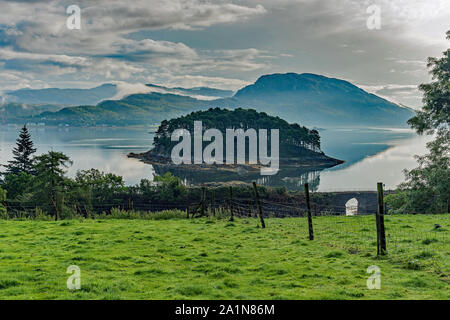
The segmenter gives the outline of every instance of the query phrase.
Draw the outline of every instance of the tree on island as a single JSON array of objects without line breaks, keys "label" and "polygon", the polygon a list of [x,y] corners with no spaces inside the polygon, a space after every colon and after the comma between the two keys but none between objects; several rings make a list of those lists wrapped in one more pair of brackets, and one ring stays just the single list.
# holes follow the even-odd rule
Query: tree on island
[{"label": "tree on island", "polygon": [[[443,53],[443,58],[428,58],[428,65],[433,81],[427,84],[420,85],[419,89],[424,92],[423,102],[425,106],[412,118],[407,122],[420,134],[431,134],[436,133],[436,139],[426,145],[430,153],[423,156],[416,156],[419,166],[411,170],[405,170],[406,181],[399,186],[399,192],[388,196],[386,200],[395,211],[409,213],[429,213],[450,212],[450,48]],[[447,39],[450,40],[450,31],[447,31]]]},{"label": "tree on island", "polygon": [[8,161],[8,165],[6,165],[6,174],[19,174],[20,172],[24,172],[28,174],[34,174],[33,155],[36,151],[34,147],[33,141],[31,140],[31,136],[25,124],[21,130],[21,131],[17,140],[16,146],[13,150],[13,160]]},{"label": "tree on island", "polygon": [[171,140],[171,134],[177,129],[184,128],[194,135],[194,121],[202,121],[203,131],[211,128],[218,129],[223,135],[229,129],[241,129],[246,130],[251,128],[256,130],[263,129],[275,128],[280,130],[280,148],[284,155],[295,155],[307,149],[312,151],[321,153],[320,144],[320,136],[318,131],[309,129],[296,123],[291,124],[279,117],[271,116],[264,112],[259,112],[253,109],[246,109],[238,108],[231,110],[216,107],[203,111],[197,111],[174,119],[162,121],[155,134],[154,141],[154,152],[162,155],[165,154],[169,156],[172,149],[177,143]]}]

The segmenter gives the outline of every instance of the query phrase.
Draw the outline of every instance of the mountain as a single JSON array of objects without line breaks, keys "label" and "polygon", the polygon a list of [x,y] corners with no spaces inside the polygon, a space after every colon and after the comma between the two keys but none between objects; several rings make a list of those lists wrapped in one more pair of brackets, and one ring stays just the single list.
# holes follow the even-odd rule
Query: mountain
[{"label": "mountain", "polygon": [[379,126],[393,126],[406,125],[406,121],[415,114],[411,109],[402,107],[361,89],[347,81],[308,73],[300,74],[288,73],[267,75],[260,77],[254,84],[244,87],[235,94],[234,98],[241,107],[253,107],[260,111],[265,111],[293,121],[308,125],[333,126],[347,125],[358,126],[362,125]]},{"label": "mountain", "polygon": [[283,118],[303,125],[327,127],[334,126],[371,126],[375,127],[392,126],[406,126],[406,121],[414,115],[414,110],[395,104],[373,94],[368,93],[347,81],[308,73],[300,74],[288,73],[266,75],[261,77],[253,84],[240,89],[234,96],[212,100],[208,99],[198,99],[185,95],[167,93],[166,89],[175,90],[184,90],[184,93],[200,92],[200,97],[209,94],[226,94],[217,89],[205,88],[178,89],[151,85],[155,88],[159,88],[162,92],[154,92],[146,94],[132,94],[120,100],[105,100],[95,106],[83,106],[66,108],[55,113],[46,112],[29,120],[51,124],[67,123],[73,125],[122,125],[153,124],[194,111],[203,110],[213,107],[230,108],[250,108]]},{"label": "mountain", "polygon": [[95,105],[105,99],[112,98],[116,93],[116,86],[113,84],[102,84],[104,85],[89,89],[61,89],[57,88],[37,89],[22,89],[14,91],[7,91],[5,97],[6,101],[11,102],[29,104],[45,104],[69,106],[86,105]]}]

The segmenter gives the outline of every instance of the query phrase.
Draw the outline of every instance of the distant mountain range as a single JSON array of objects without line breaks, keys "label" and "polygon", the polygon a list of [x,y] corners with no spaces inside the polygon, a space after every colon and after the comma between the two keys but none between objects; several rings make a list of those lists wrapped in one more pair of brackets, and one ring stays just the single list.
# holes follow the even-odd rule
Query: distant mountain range
[{"label": "distant mountain range", "polygon": [[116,93],[116,86],[113,84],[102,84],[104,85],[89,89],[61,89],[57,88],[35,89],[22,89],[14,91],[7,91],[4,97],[7,102],[26,104],[33,104],[35,105],[44,104],[68,106],[87,105],[95,105],[105,99],[112,98]]},{"label": "distant mountain range", "polygon": [[[50,105],[69,106],[92,105],[98,105],[102,100],[111,99],[119,93],[116,84],[104,84],[98,87],[87,89],[61,89],[57,88],[35,89],[23,89],[12,91],[7,91],[3,96],[3,100],[8,103],[26,104],[35,105]],[[151,84],[146,84],[150,93],[153,89],[159,93],[163,93],[190,96],[200,98],[211,98],[207,100],[230,97],[235,93],[230,90],[223,90],[214,88],[204,87],[185,88],[179,87],[172,88]]]},{"label": "distant mountain range", "polygon": [[[291,122],[296,122],[302,125],[315,126],[406,126],[406,121],[413,116],[414,111],[406,107],[395,104],[373,94],[369,93],[346,81],[308,73],[300,74],[289,73],[265,75],[259,78],[254,84],[244,87],[234,94],[230,91],[205,87],[195,88],[170,88],[150,84],[146,85],[156,92],[129,95],[119,100],[105,100],[95,105],[89,103],[74,107],[67,107],[55,112],[51,109],[39,114],[25,115],[22,121],[43,122],[50,125],[66,124],[75,125],[130,125],[153,124],[195,111],[207,109],[211,107],[241,108],[250,108],[283,118]],[[115,96],[117,90],[110,85],[104,85],[85,92],[86,97],[82,98],[76,91],[66,91],[79,99],[102,99],[106,95]],[[54,104],[49,102],[62,101],[67,102],[71,99],[61,96],[45,100],[44,91],[39,91],[40,99],[48,104]],[[50,96],[59,90],[83,90],[81,89],[43,89],[57,91],[46,91]],[[20,99],[25,99],[26,95],[22,94]],[[30,101],[37,102],[29,97]]]}]

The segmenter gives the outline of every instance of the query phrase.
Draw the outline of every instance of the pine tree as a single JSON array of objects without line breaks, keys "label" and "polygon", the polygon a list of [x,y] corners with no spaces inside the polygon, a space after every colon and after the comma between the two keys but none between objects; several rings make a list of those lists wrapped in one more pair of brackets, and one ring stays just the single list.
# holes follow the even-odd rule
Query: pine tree
[{"label": "pine tree", "polygon": [[6,174],[17,174],[23,172],[30,174],[34,174],[33,160],[32,156],[36,151],[32,142],[30,132],[29,134],[28,130],[25,124],[21,130],[21,131],[17,140],[16,146],[13,150],[13,160],[9,161],[6,166]]}]

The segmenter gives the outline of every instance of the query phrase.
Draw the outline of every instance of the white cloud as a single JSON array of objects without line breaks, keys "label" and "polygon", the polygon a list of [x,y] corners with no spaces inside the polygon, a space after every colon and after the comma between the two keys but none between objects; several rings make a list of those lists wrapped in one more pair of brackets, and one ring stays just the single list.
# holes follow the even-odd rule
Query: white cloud
[{"label": "white cloud", "polygon": [[[250,6],[219,1],[212,2],[197,0],[141,0],[129,1],[107,0],[81,0],[77,2],[81,9],[81,30],[67,30],[66,25],[68,1],[14,1],[0,0],[0,23],[4,47],[0,47],[0,70],[17,72],[23,78],[38,77],[50,81],[50,77],[65,77],[69,74],[73,79],[86,80],[101,77],[108,79],[143,79],[153,73],[188,74],[231,70],[238,71],[251,71],[265,67],[257,49],[207,51],[199,52],[183,43],[149,39],[134,40],[129,37],[130,33],[137,31],[163,29],[180,29],[193,30],[219,24],[240,22],[266,13],[264,7],[258,4]],[[6,82],[0,79],[0,85]]]},{"label": "white cloud", "polygon": [[359,85],[359,87],[370,93],[372,93],[384,98],[395,103],[406,105],[413,108],[418,109],[421,105],[417,102],[420,101],[422,96],[422,92],[418,90],[418,86],[413,84],[409,85],[395,84],[389,84],[385,85]]},{"label": "white cloud", "polygon": [[167,74],[163,76],[168,79],[168,80],[163,83],[165,86],[172,87],[200,87],[204,86],[211,87],[218,87],[222,89],[235,90],[239,89],[251,83],[250,82],[237,79],[218,77],[212,77],[197,75],[177,75]]}]

